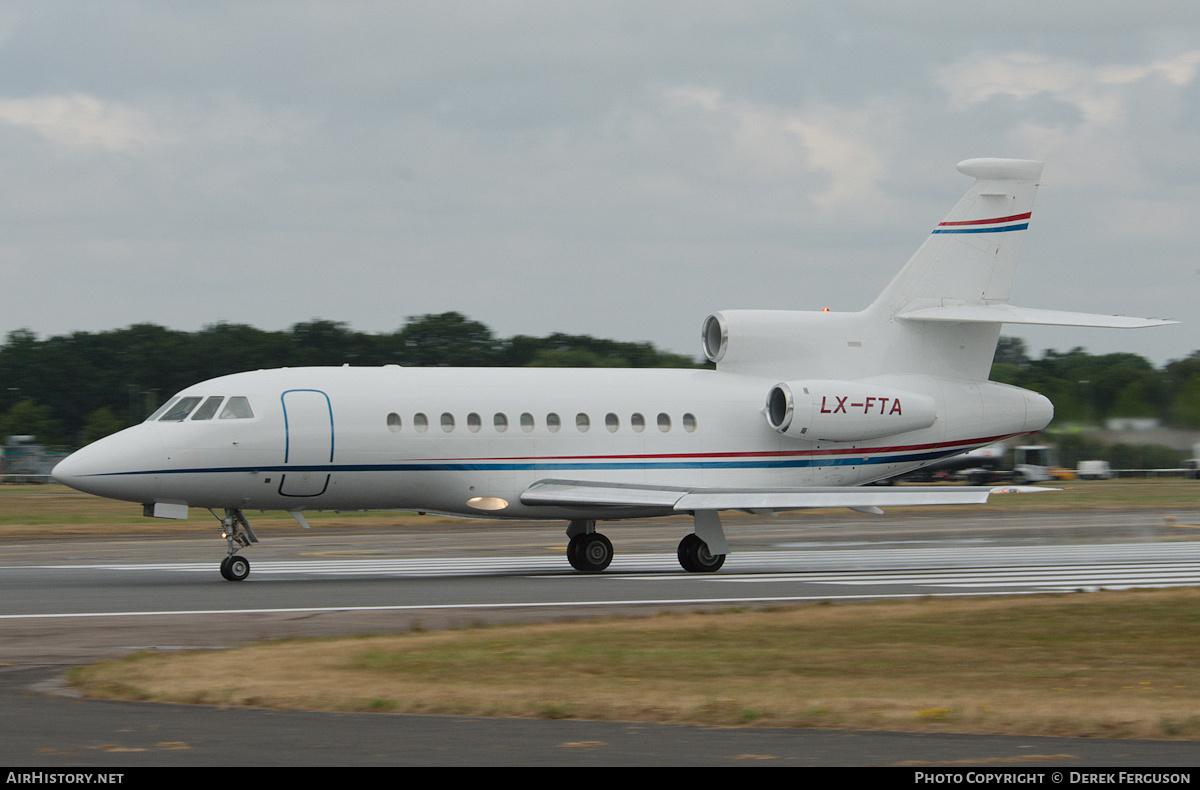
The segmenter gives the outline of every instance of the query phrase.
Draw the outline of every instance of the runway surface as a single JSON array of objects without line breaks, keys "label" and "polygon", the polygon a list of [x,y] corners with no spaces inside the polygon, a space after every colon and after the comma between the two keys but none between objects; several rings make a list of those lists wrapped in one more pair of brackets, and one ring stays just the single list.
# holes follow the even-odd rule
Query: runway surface
[{"label": "runway surface", "polygon": [[[831,526],[768,518],[731,519],[728,527],[733,553],[718,574],[688,574],[680,569],[672,551],[686,524],[636,523],[606,528],[618,552],[608,572],[593,576],[576,574],[564,562],[565,537],[557,524],[267,534],[248,554],[254,566],[245,583],[224,582],[216,569],[224,547],[216,538],[20,541],[0,548],[0,706],[21,715],[3,717],[0,762],[29,765],[335,765],[372,764],[503,765],[882,765],[997,760],[1043,765],[1194,765],[1198,747],[1185,743],[713,729],[632,724],[275,712],[83,701],[28,691],[53,689],[63,666],[140,649],[215,648],[286,636],[324,636],[603,614],[860,598],[1013,594],[1200,584],[1200,512],[1141,512],[990,517],[842,518]],[[233,748],[230,737],[254,740],[254,749]]]}]

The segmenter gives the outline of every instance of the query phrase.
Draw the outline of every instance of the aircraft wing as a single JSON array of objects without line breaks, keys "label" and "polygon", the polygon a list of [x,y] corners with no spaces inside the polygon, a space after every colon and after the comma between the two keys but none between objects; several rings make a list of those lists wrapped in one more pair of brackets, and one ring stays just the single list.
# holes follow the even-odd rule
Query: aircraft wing
[{"label": "aircraft wing", "polygon": [[570,507],[651,507],[670,508],[679,512],[733,510],[769,511],[827,507],[843,507],[874,512],[883,507],[985,503],[992,494],[1055,490],[1031,486],[963,487],[823,487],[744,489],[656,486],[564,480],[544,480],[533,483],[521,495],[522,504]]},{"label": "aircraft wing", "polygon": [[1179,323],[1173,320],[1084,313],[1019,307],[1006,304],[942,306],[919,309],[901,313],[896,317],[907,320],[922,321],[1074,326],[1114,328],[1143,328]]}]

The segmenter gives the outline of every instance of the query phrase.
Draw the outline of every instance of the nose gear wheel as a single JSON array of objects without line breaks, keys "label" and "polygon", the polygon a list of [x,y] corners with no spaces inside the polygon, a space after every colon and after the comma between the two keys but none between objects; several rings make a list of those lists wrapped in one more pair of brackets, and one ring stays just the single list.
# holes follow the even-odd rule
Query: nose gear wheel
[{"label": "nose gear wheel", "polygon": [[[222,537],[226,538],[228,555],[220,564],[220,571],[223,578],[229,581],[243,581],[250,572],[250,562],[236,553],[240,550],[258,542],[258,540],[243,514],[239,509],[226,508],[224,517],[218,517],[222,524]],[[216,512],[209,510],[216,517]]]}]

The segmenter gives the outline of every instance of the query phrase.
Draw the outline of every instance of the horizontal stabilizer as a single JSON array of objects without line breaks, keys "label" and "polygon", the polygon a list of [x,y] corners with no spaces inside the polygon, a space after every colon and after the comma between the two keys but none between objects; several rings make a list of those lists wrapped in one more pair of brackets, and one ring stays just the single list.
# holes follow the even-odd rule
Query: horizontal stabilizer
[{"label": "horizontal stabilizer", "polygon": [[990,304],[929,307],[901,313],[896,317],[904,320],[965,323],[995,323],[1113,328],[1142,328],[1168,325],[1178,323],[1173,320],[1084,313],[1015,307],[1007,304]]},{"label": "horizontal stabilizer", "polygon": [[664,487],[562,480],[544,480],[531,485],[521,496],[522,504],[568,507],[660,507],[682,512],[705,510],[750,510],[763,511],[831,507],[866,509],[888,507],[986,503],[992,493],[1019,493],[1055,490],[1029,486],[985,487],[830,487],[743,489]]}]

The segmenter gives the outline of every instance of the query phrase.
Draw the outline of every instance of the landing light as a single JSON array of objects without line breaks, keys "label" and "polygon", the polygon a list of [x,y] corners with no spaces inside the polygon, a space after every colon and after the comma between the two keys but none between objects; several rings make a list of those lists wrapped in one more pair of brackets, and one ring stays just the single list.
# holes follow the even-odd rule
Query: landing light
[{"label": "landing light", "polygon": [[467,500],[466,504],[470,507],[474,509],[486,511],[495,511],[502,510],[508,507],[509,503],[504,499],[496,497],[474,497]]}]

